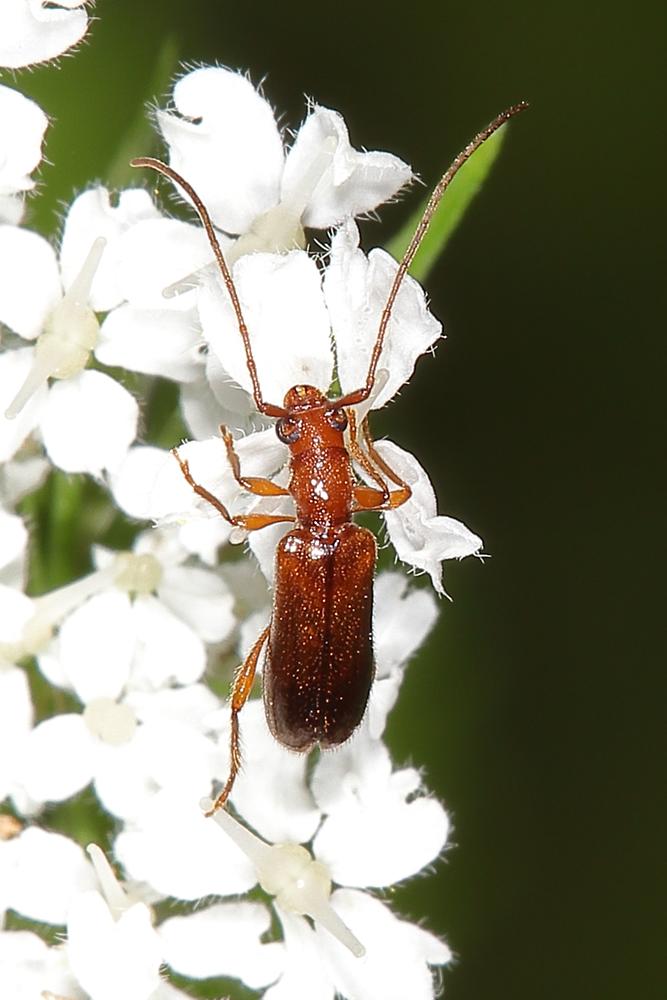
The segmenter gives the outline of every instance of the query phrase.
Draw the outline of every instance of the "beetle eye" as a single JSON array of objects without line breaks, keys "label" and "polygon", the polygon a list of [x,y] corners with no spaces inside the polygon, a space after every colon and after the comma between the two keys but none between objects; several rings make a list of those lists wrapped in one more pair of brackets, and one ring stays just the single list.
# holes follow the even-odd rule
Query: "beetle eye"
[{"label": "beetle eye", "polygon": [[332,428],[341,432],[345,431],[348,425],[347,413],[342,409],[333,409],[327,411],[327,420]]},{"label": "beetle eye", "polygon": [[301,431],[300,424],[296,421],[288,417],[283,417],[278,420],[275,426],[277,435],[280,441],[287,445],[294,443],[298,440],[301,435]]}]

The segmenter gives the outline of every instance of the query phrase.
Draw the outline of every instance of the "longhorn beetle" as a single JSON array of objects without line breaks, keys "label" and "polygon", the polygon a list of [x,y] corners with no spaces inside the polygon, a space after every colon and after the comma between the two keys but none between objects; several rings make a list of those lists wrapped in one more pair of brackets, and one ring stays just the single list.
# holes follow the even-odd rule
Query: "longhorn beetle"
[{"label": "longhorn beetle", "polygon": [[[372,638],[372,598],[377,545],[371,531],[352,522],[354,512],[393,510],[409,500],[411,488],[389,467],[373,445],[366,418],[358,429],[353,408],[367,399],[373,390],[379,360],[396,296],[445,191],[458,170],[499,127],[527,106],[524,101],[502,112],[463,149],[437,184],[395,275],[381,317],[364,386],[333,400],[311,385],[296,385],[288,390],[281,406],[265,400],[260,386],[250,338],[232,278],[206,208],[190,184],[168,165],[149,156],[131,160],[131,166],[151,168],[178,184],[189,196],[204,226],[235,313],[245,352],[255,406],[261,414],[277,419],[276,434],[290,450],[290,480],[287,489],[267,479],[243,475],[230,430],[220,427],[234,479],[243,490],[260,497],[292,496],[296,510],[295,516],[260,514],[232,515],[219,499],[193,479],[188,463],[173,449],[184,477],[198,496],[213,506],[227,522],[251,532],[282,521],[294,524],[277,545],[272,617],[235,675],[231,693],[231,764],[226,782],[207,815],[225,806],[241,765],[239,714],[249,695],[262,648],[267,645],[263,676],[263,697],[268,727],[277,741],[287,748],[304,754],[317,745],[324,748],[338,747],[351,736],[364,715],[374,674]],[[353,473],[353,460],[362,468],[374,486],[358,484]],[[349,426],[349,447],[345,446],[344,435]]]}]

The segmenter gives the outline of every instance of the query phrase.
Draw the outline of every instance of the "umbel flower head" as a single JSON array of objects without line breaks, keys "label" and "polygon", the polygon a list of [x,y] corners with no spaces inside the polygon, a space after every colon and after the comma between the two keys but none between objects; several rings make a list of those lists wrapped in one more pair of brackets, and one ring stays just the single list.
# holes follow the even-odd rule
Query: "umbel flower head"
[{"label": "umbel flower head", "polygon": [[[143,188],[129,188],[114,198],[100,185],[81,192],[68,211],[59,256],[42,236],[20,226],[24,193],[31,190],[47,119],[29,101],[0,89],[8,152],[0,166],[0,242],[8,258],[0,285],[0,318],[9,330],[0,357],[0,462],[0,996],[62,997],[72,1000],[167,1000],[211,994],[203,980],[239,981],[266,1000],[433,1000],[434,970],[450,961],[449,948],[429,931],[400,917],[381,894],[433,864],[446,847],[449,819],[416,768],[394,765],[383,736],[409,661],[434,625],[437,603],[429,588],[410,588],[404,573],[382,572],[374,582],[374,680],[363,722],[341,749],[312,759],[289,752],[271,736],[260,699],[250,698],[241,715],[244,765],[229,797],[230,812],[207,819],[200,803],[214,795],[230,770],[230,714],[220,692],[220,672],[243,661],[270,620],[275,554],[285,522],[248,532],[254,523],[293,516],[288,447],[277,437],[272,414],[256,409],[257,391],[232,302],[200,226],[167,217]],[[292,138],[281,133],[270,105],[246,77],[217,66],[186,73],[175,86],[172,107],[155,115],[173,166],[193,184],[208,205],[241,305],[262,398],[281,407],[286,391],[303,384],[345,395],[365,386],[397,263],[383,250],[362,251],[356,221],[396,195],[413,177],[410,167],[389,153],[354,149],[340,114],[310,103],[304,123]],[[478,552],[482,541],[458,521],[438,514],[432,487],[418,460],[388,440],[375,444],[376,467],[391,467],[411,498],[382,514],[398,558],[442,590],[442,560]],[[100,525],[114,524],[113,540],[89,534],[90,572],[32,576],[45,520],[72,529],[67,503],[24,522],[19,504],[47,479],[57,503],[65,478],[53,469],[95,477],[107,490]],[[368,394],[348,408],[360,430],[370,412],[391,402],[442,334],[418,283],[406,275],[397,293]],[[45,5],[12,0],[0,16],[0,54],[10,66],[54,56],[80,39],[88,23],[80,0]],[[169,379],[191,441],[178,449],[191,474],[238,520],[232,524],[192,491],[173,457],[138,426],[139,407],[124,384],[127,371],[139,372],[148,399]],[[348,437],[359,495],[377,488],[377,477]],[[257,496],[239,485],[239,476],[273,480],[276,495]],[[332,231],[326,257],[307,250],[309,229]],[[228,544],[248,539],[248,559],[234,560]],[[216,428],[228,424],[240,471]],[[80,843],[82,828],[100,831],[100,846]],[[65,821],[88,810],[85,823],[69,829]]]}]

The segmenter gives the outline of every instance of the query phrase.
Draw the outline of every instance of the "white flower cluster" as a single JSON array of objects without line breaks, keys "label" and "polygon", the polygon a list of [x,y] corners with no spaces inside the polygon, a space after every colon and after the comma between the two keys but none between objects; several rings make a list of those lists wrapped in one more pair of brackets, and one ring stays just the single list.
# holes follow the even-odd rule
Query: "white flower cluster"
[{"label": "white flower cluster", "polygon": [[[46,239],[22,225],[24,193],[32,189],[47,120],[39,107],[4,85],[0,96],[0,325],[0,779],[0,927],[0,996],[9,1000],[64,996],[68,1000],[165,1000],[197,994],[195,981],[215,977],[240,980],[268,1000],[405,1000],[429,1000],[434,994],[432,969],[449,961],[448,947],[421,927],[402,920],[373,891],[401,882],[435,860],[446,845],[448,818],[413,768],[394,769],[382,736],[408,661],[433,626],[436,601],[395,571],[376,579],[374,632],[376,676],[366,717],[354,737],[337,752],[322,754],[314,764],[281,748],[269,734],[260,700],[250,700],[241,717],[245,761],[230,802],[256,837],[225,813],[206,819],[200,803],[229,772],[229,716],[225,705],[207,682],[214,663],[244,657],[269,619],[273,556],[283,525],[248,535],[253,561],[218,561],[221,547],[244,537],[195,496],[169,453],[138,439],[138,403],[109,369],[125,369],[179,384],[182,418],[195,440],[180,449],[195,478],[236,512],[286,513],[290,498],[255,498],[238,490],[217,427],[222,420],[234,430],[243,474],[286,482],[287,449],[253,407],[250,378],[235,316],[200,226],[166,216],[141,185],[113,195],[97,186],[76,197],[65,219],[59,255]],[[174,108],[156,115],[172,164],[197,188],[218,228],[247,322],[264,398],[280,403],[288,388],[305,382],[327,392],[335,377],[343,394],[363,385],[396,263],[383,251],[362,252],[354,219],[393,197],[412,175],[408,166],[388,153],[355,151],[340,114],[314,105],[287,150],[267,100],[242,76],[221,68],[201,68],[184,76],[174,88]],[[133,519],[159,522],[137,535],[132,552],[95,547],[91,574],[37,597],[26,596],[29,527],[15,510],[53,468],[93,476],[108,489],[110,503]],[[384,517],[399,559],[430,576],[441,594],[441,560],[476,553],[482,542],[458,521],[437,515],[433,490],[417,459],[385,440],[377,451],[412,488],[412,499]],[[0,61],[10,68],[53,57],[81,39],[88,23],[81,0],[4,0],[0,20]],[[441,333],[418,284],[408,277],[399,291],[370,400],[358,407],[358,419],[391,400]],[[106,848],[122,875],[120,880],[98,845],[83,846],[50,827],[54,807],[91,786],[112,832]],[[334,229],[326,265],[306,251],[304,228]],[[52,691],[53,710],[35,712],[29,678]],[[192,981],[192,994],[170,984],[168,969]],[[46,924],[67,935],[60,944],[38,933]],[[260,884],[252,899],[238,898]]]}]

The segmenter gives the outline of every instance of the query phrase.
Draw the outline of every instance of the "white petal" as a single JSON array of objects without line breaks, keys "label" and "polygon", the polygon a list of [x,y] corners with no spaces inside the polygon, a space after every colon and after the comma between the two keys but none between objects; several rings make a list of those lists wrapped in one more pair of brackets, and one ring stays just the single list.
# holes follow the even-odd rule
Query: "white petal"
[{"label": "white petal", "polygon": [[217,224],[228,233],[241,233],[247,230],[255,217],[277,203],[283,163],[282,143],[271,108],[245,77],[220,67],[207,67],[193,71],[179,80],[174,89],[174,102],[178,115],[158,112],[158,124],[170,148],[170,163],[197,191]]},{"label": "white petal", "polygon": [[137,446],[130,449],[121,465],[109,475],[115,502],[129,515],[142,520],[159,519],[176,512],[190,511],[193,506],[193,492],[185,480],[173,456],[167,451],[152,447]]},{"label": "white petal", "polygon": [[411,588],[404,574],[393,572],[384,572],[378,576],[375,583],[374,604],[375,609],[373,630],[376,668],[376,677],[388,676],[396,667],[403,666],[421,645],[431,630],[437,618],[437,604],[429,590]]},{"label": "white petal", "polygon": [[117,382],[101,372],[86,370],[76,376],[54,384],[50,389],[48,400],[41,419],[41,429],[45,447],[53,463],[66,472],[86,472],[99,477],[104,469],[113,470],[120,465],[136,435],[139,409],[134,397]]},{"label": "white petal", "polygon": [[61,627],[59,648],[61,664],[69,681],[82,702],[87,703],[94,699],[104,697],[115,700],[119,697],[128,680],[137,638],[134,617],[128,595],[118,590],[112,589],[91,598],[69,616]]},{"label": "white petal", "polygon": [[20,643],[23,638],[24,628],[33,616],[35,608],[33,601],[20,591],[12,587],[0,583],[0,643],[11,646]]},{"label": "white petal", "polygon": [[[246,610],[249,616],[256,612],[268,612],[270,597],[266,582],[256,566],[251,560],[242,560],[237,562],[222,563],[219,571],[235,594],[240,607]],[[255,632],[255,637],[261,629],[261,625]],[[251,642],[245,648],[250,649]],[[269,623],[267,618],[264,624]]]},{"label": "white petal", "polygon": [[373,739],[380,739],[385,731],[388,716],[397,701],[403,678],[403,671],[395,668],[389,675],[375,680],[371,689],[366,716],[366,723],[369,734]]},{"label": "white petal", "polygon": [[78,980],[93,1000],[148,1000],[160,982],[159,968],[162,960],[162,951],[157,933],[152,927],[150,910],[142,903],[136,903],[114,920],[107,904],[96,891],[79,894],[71,905],[69,914],[67,952],[71,966]]},{"label": "white petal", "polygon": [[26,66],[55,58],[80,41],[87,29],[88,17],[83,7],[85,0],[61,0],[54,4],[46,4],[44,0],[3,0],[0,12],[0,65],[12,68]]},{"label": "white petal", "polygon": [[[265,718],[263,704],[259,699],[246,704],[240,718],[243,749],[243,768],[237,779],[232,795],[232,801],[239,814],[266,840],[278,843],[288,841],[305,842],[310,840],[320,821],[320,813],[306,784],[307,755],[297,755],[280,746],[269,732]],[[226,743],[227,735],[220,739]]]},{"label": "white petal", "polygon": [[139,727],[131,741],[115,747],[103,747],[98,757],[94,782],[95,792],[104,810],[115,817],[125,820],[131,820],[140,815],[156,794],[156,787],[150,769],[150,764],[146,759],[145,748],[137,745],[139,736],[143,734],[143,727]]},{"label": "white petal", "polygon": [[201,335],[198,322],[194,314],[173,312],[162,309],[140,309],[125,303],[109,313],[101,326],[99,342],[95,349],[95,356],[105,365],[125,367],[131,370],[153,375],[158,375],[178,381],[190,382],[202,376],[204,364],[200,351]]},{"label": "white petal", "polygon": [[143,722],[177,722],[202,733],[207,732],[209,728],[208,718],[221,707],[219,700],[205,684],[194,684],[186,687],[166,689],[155,692],[130,691],[124,701],[133,708],[138,718]]},{"label": "white petal", "polygon": [[203,642],[195,632],[152,595],[143,595],[136,598],[134,604],[134,618],[137,640],[131,680],[132,684],[143,688],[147,687],[155,689],[174,683],[189,684],[200,678],[206,666],[206,656]]},{"label": "white petal", "polygon": [[16,226],[20,224],[23,218],[24,210],[24,204],[22,195],[10,195],[0,193],[0,223],[4,223]]},{"label": "white petal", "polygon": [[64,800],[84,788],[91,780],[96,764],[96,741],[89,732],[81,716],[76,714],[63,714],[46,720],[33,729],[23,745],[24,758],[22,762],[20,778],[31,798],[40,802]]},{"label": "white petal", "polygon": [[258,989],[274,981],[283,969],[283,946],[277,942],[263,944],[260,939],[270,928],[271,919],[269,911],[261,903],[239,902],[215,905],[187,916],[172,917],[162,923],[158,931],[163,945],[165,962],[175,971],[183,975],[197,979],[219,976],[239,979],[252,989]]},{"label": "white petal", "polygon": [[180,530],[180,536],[183,543],[190,553],[198,557],[209,566],[217,565],[220,548],[230,539],[230,527],[222,518],[214,519],[193,521],[183,524]]},{"label": "white petal", "polygon": [[115,853],[130,878],[149,883],[157,892],[183,899],[197,899],[211,895],[228,895],[245,892],[257,882],[251,863],[213,821],[204,816],[197,801],[197,787],[190,798],[165,792],[158,794],[142,814],[136,828],[129,827],[116,838]]},{"label": "white petal", "polygon": [[97,794],[107,810],[117,816],[130,820],[140,819],[162,789],[167,789],[172,798],[178,793],[187,801],[194,802],[210,792],[212,782],[218,768],[219,755],[213,743],[196,730],[192,722],[156,718],[146,722],[137,728],[131,741],[119,747],[108,748],[98,762],[95,780]]},{"label": "white petal", "polygon": [[337,753],[324,755],[318,763],[312,782],[312,788],[318,803],[328,815],[314,840],[316,857],[327,865],[334,880],[342,884],[360,886],[387,886],[416,873],[436,858],[444,846],[448,829],[448,820],[443,808],[436,800],[424,796],[412,799],[420,786],[419,774],[411,768],[392,773],[389,755],[382,743],[369,739],[363,730]]},{"label": "white petal", "polygon": [[[265,596],[262,605],[250,614],[241,624],[239,632],[239,640],[237,646],[239,655],[243,660],[247,656],[257,640],[261,632],[269,625],[271,617],[271,609]],[[258,660],[258,672],[263,672],[264,651]],[[258,569],[250,563],[251,568],[261,578]],[[240,563],[231,565],[242,565]]]},{"label": "white petal", "polygon": [[[154,557],[165,570],[182,565],[188,558],[188,552],[180,542],[177,529],[173,526],[157,528],[151,528],[142,532],[135,538],[133,550],[136,555],[149,555]],[[113,550],[105,550],[113,561],[115,557]]]},{"label": "white petal", "polygon": [[50,947],[37,935],[27,931],[0,931],[0,995],[10,1000],[41,1000],[46,984],[53,995],[79,1000],[81,996],[80,990],[71,973],[63,950],[58,947]]},{"label": "white petal", "polygon": [[25,673],[22,669],[0,667],[0,802],[13,791],[20,765],[19,761],[22,754],[22,741],[31,729],[33,721],[33,709],[30,691]]},{"label": "white petal", "polygon": [[0,228],[0,258],[2,265],[0,272],[0,320],[21,336],[32,340],[40,333],[49,314],[62,297],[62,291],[56,255],[49,242],[34,232],[3,224]]},{"label": "white petal", "polygon": [[12,402],[23,383],[31,367],[34,355],[34,348],[28,347],[23,349],[7,351],[0,355],[0,462],[4,462],[13,456],[37,424],[47,402],[48,390],[46,385],[39,388],[16,417],[10,420],[5,417],[5,412]]},{"label": "white petal", "polygon": [[[235,440],[235,448],[239,457],[242,474],[274,479],[278,478],[276,474],[285,466],[289,456],[288,448],[278,440],[274,427],[254,432]],[[237,492],[239,487],[235,484]]]},{"label": "white petal", "polygon": [[451,953],[445,944],[422,928],[394,916],[386,905],[366,894],[349,890],[339,890],[332,896],[332,902],[342,918],[365,945],[367,953],[362,961],[356,959],[323,929],[316,927],[318,942],[334,976],[338,991],[344,996],[362,1000],[375,1000],[378,996],[385,1000],[434,1000],[437,990],[429,966],[446,964],[451,958]]},{"label": "white petal", "polygon": [[379,452],[385,460],[412,489],[412,498],[394,511],[384,514],[389,536],[399,558],[418,569],[428,572],[438,593],[443,595],[441,560],[454,558],[459,559],[478,553],[483,545],[483,541],[460,522],[450,517],[436,515],[436,499],[428,476],[415,457],[388,440],[375,443]]},{"label": "white petal", "polygon": [[[221,423],[225,423],[235,429],[247,429],[247,417],[254,412],[254,405],[247,393],[227,378],[226,385],[236,388],[234,402],[242,400],[243,414],[223,409],[206,377],[182,386],[180,400],[181,412],[190,436],[200,440],[215,436]],[[214,358],[219,369],[220,367],[215,355],[208,353],[206,357],[206,371],[212,358]]]},{"label": "white petal", "polygon": [[[324,279],[324,292],[336,341],[338,373],[342,391],[346,393],[363,386],[366,380],[370,358],[379,331],[380,321],[398,265],[384,250],[374,249],[367,258],[359,248],[358,228],[349,220],[336,233],[332,241],[331,255]],[[404,280],[398,293],[387,329],[378,369],[388,372],[388,379],[372,404],[374,409],[384,406],[410,377],[417,361],[441,336],[441,325],[428,310],[423,288],[408,275]]]},{"label": "white petal", "polygon": [[0,508],[0,583],[21,589],[22,585],[24,572],[24,560],[28,538],[27,529],[21,517],[8,513]]},{"label": "white petal", "polygon": [[[112,486],[116,500],[127,512],[139,517],[163,518],[173,515],[174,519],[201,518],[221,526],[220,541],[225,540],[232,529],[211,504],[197,496],[184,477],[175,458],[169,453],[147,448],[134,448],[117,475],[112,477]],[[178,452],[182,459],[188,461],[193,478],[235,513],[248,505],[232,475],[223,440],[218,436],[206,441],[193,441],[180,446]],[[242,474],[250,476],[270,476],[284,461],[286,450],[273,431],[254,433],[234,442],[240,461]]]},{"label": "white petal", "polygon": [[317,106],[302,125],[286,161],[282,186],[282,201],[299,203],[306,178],[313,162],[320,157],[323,149],[332,148],[329,165],[306,203],[303,221],[307,227],[326,228],[341,223],[345,217],[358,215],[374,210],[377,206],[390,199],[413,177],[411,168],[397,157],[385,152],[361,152],[352,148],[344,119],[337,112]]},{"label": "white petal", "polygon": [[36,657],[39,670],[49,683],[56,687],[60,687],[66,690],[71,690],[71,684],[63,666],[60,654],[60,649],[59,634],[54,636],[50,642],[38,653]]},{"label": "white petal", "polygon": [[11,851],[12,856],[9,867],[9,877],[11,885],[11,907],[28,918],[53,924],[65,924],[69,903],[77,893],[93,888],[96,884],[96,879],[92,868],[80,846],[63,835],[42,830],[37,827],[29,827],[8,845],[7,850]]},{"label": "white petal", "polygon": [[285,960],[285,968],[280,980],[263,995],[263,1000],[333,1000],[336,990],[331,972],[323,959],[322,951],[314,931],[304,917],[285,913],[278,911],[283,927],[286,953]]},{"label": "white petal", "polygon": [[[42,141],[48,122],[45,114],[37,104],[13,89],[0,85],[0,194],[8,199],[16,193],[32,190],[35,184],[30,175],[40,162],[42,153]],[[4,217],[0,212],[0,221],[15,221]],[[23,200],[17,199],[17,205],[21,210]]]},{"label": "white petal", "polygon": [[210,571],[190,566],[182,566],[169,568],[165,573],[159,589],[159,595],[164,604],[182,619],[206,642],[220,642],[230,635],[236,624],[234,609],[235,598],[221,579]]},{"label": "white petal", "polygon": [[[217,406],[214,423],[210,424],[210,430],[204,433],[194,432],[198,438],[217,433],[220,423],[227,423],[233,428],[248,432],[259,429],[255,422],[263,420],[258,414],[251,394],[234,381],[215,352],[207,351],[205,372],[207,384]],[[187,412],[184,405],[184,414],[187,420]]]},{"label": "white petal", "polygon": [[[12,508],[23,498],[36,490],[42,485],[50,471],[49,462],[42,456],[33,457],[22,457],[14,461],[5,462],[0,470],[0,493],[6,506]],[[3,361],[0,356],[0,366]],[[0,374],[0,383],[3,378]]]},{"label": "white petal", "polygon": [[103,187],[97,187],[81,193],[72,203],[65,222],[61,251],[61,265],[64,283],[68,287],[80,269],[95,239],[102,236],[106,241],[106,246],[94,278],[90,298],[91,307],[96,311],[107,311],[120,303],[124,297],[119,284],[119,271],[123,250],[122,236],[130,227],[143,220],[161,218],[160,213],[153,203],[148,193],[141,189],[128,189],[121,192],[112,206],[109,191]]},{"label": "white petal", "polygon": [[[287,390],[298,384],[313,385],[326,392],[332,379],[333,359],[330,343],[329,320],[322,295],[320,275],[315,261],[302,251],[296,250],[286,254],[255,254],[241,257],[234,267],[234,278],[249,334],[264,400],[280,406]],[[248,392],[252,387],[241,336],[227,291],[217,284],[204,289],[198,302],[204,335],[226,371]]]},{"label": "white petal", "polygon": [[4,769],[8,763],[9,749],[16,746],[20,739],[32,728],[33,711],[29,685],[25,671],[19,667],[7,668],[3,667],[0,671],[0,739],[3,750],[0,756],[0,768]]},{"label": "white petal", "polygon": [[126,231],[119,241],[118,254],[118,281],[123,297],[137,307],[180,311],[192,309],[196,295],[195,290],[168,298],[163,294],[166,288],[209,263],[212,253],[209,242],[201,226],[187,223],[175,219],[159,218],[138,222]]}]

